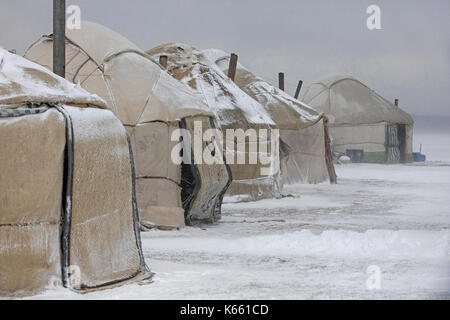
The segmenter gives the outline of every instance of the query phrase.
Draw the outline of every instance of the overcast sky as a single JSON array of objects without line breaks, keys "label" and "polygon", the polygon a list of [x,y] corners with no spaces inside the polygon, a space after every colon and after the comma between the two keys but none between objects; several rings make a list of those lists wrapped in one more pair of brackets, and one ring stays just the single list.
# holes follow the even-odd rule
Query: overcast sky
[{"label": "overcast sky", "polygon": [[[304,80],[305,86],[326,75],[340,73],[353,75],[388,99],[399,98],[401,107],[413,114],[430,114],[450,116],[450,0],[421,1],[409,0],[341,0],[274,0],[270,1],[256,0],[67,0],[67,5],[76,4],[81,7],[81,18],[103,24],[122,34],[145,50],[166,42],[182,42],[202,49],[218,48],[239,54],[239,61],[249,69],[276,85],[278,72],[283,71],[286,75],[286,90],[292,95],[299,79]],[[52,0],[1,0],[0,5],[0,46],[9,49],[15,48],[22,55],[26,48],[43,34],[52,32]],[[371,3],[381,7],[381,30],[368,30],[366,26],[367,8]]]}]

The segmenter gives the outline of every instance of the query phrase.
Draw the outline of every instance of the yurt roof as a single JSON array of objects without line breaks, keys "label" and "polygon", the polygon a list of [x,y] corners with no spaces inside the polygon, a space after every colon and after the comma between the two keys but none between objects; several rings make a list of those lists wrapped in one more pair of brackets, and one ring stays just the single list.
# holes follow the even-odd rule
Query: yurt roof
[{"label": "yurt roof", "polygon": [[66,29],[66,38],[80,47],[89,54],[90,58],[94,60],[99,65],[109,60],[113,57],[121,53],[128,52],[135,52],[138,54],[145,55],[145,53],[129,40],[120,34],[102,25],[87,21],[82,21],[82,28],[78,29]]},{"label": "yurt roof", "polygon": [[[280,129],[299,129],[310,126],[322,118],[322,114],[262,79],[251,72],[238,62],[234,82],[245,92],[257,101],[261,103],[269,113]],[[224,73],[228,73],[230,54],[218,49],[201,50],[211,61],[215,62]]]},{"label": "yurt roof", "polygon": [[202,94],[211,110],[215,113],[221,125],[238,124],[246,125],[251,124],[275,125],[275,123],[269,114],[260,103],[253,99],[244,92],[220,70],[217,65],[199,50],[184,44],[178,43],[168,43],[156,47],[147,51],[147,53],[156,59],[163,55],[168,56],[168,70],[174,77],[187,84],[201,94]]},{"label": "yurt roof", "polygon": [[405,124],[412,124],[413,120],[411,116],[403,110],[384,98],[357,79],[347,75],[333,75],[324,78],[312,84],[305,92],[302,100],[313,107],[318,109],[323,112],[331,114],[335,118],[334,122],[336,125],[343,124],[349,124],[353,125],[379,123],[383,122]]},{"label": "yurt roof", "polygon": [[8,106],[13,107],[27,102],[34,103],[40,103],[82,105],[88,104],[94,106],[102,108],[106,107],[105,101],[96,95],[88,93],[87,91],[57,75],[45,68],[22,57],[11,53],[0,47],[0,104],[4,107]]},{"label": "yurt roof", "polygon": [[[153,121],[176,121],[184,117],[200,115],[214,116],[202,98],[187,86],[173,78],[156,63],[152,58],[130,41],[116,32],[104,26],[88,21],[81,21],[82,29],[66,29],[66,36],[70,45],[76,47],[93,62],[103,74],[102,79],[107,82],[108,92],[105,97],[111,110],[115,112],[122,122],[129,125]],[[27,50],[26,56],[31,55],[43,60],[38,50],[33,53],[33,48],[52,40],[52,36],[45,36]],[[50,49],[45,49],[47,55],[51,54]],[[72,61],[79,58],[71,57]]]}]

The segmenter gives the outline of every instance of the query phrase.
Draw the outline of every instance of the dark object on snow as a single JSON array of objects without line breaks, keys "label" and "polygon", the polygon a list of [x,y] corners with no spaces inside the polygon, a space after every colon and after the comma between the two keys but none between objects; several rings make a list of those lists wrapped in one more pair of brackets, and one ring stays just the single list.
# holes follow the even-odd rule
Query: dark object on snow
[{"label": "dark object on snow", "polygon": [[360,149],[348,149],[346,150],[346,154],[349,158],[350,157],[352,163],[359,163],[363,162],[364,156],[364,150]]},{"label": "dark object on snow", "polygon": [[413,152],[413,161],[416,162],[422,162],[426,161],[426,155],[423,154],[419,152]]}]

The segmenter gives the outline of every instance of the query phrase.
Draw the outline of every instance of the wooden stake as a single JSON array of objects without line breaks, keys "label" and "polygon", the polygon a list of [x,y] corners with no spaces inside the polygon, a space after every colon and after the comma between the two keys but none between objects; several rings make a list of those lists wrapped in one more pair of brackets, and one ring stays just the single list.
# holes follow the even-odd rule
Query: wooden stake
[{"label": "wooden stake", "polygon": [[65,35],[66,13],[66,9],[65,0],[53,0],[53,72],[58,75],[64,78],[65,76]]},{"label": "wooden stake", "polygon": [[230,58],[228,72],[228,76],[233,82],[235,78],[236,69],[237,67],[238,56],[236,54],[232,53],[231,52]]},{"label": "wooden stake", "polygon": [[296,91],[294,97],[296,99],[298,99],[299,95],[303,82],[302,80],[299,80]]},{"label": "wooden stake", "polygon": [[284,92],[284,73],[280,72],[278,75],[279,79],[279,89],[283,90]]},{"label": "wooden stake", "polygon": [[327,117],[324,117],[323,125],[324,127],[324,131],[325,153],[325,157],[329,178],[331,184],[336,184],[337,182],[337,177],[333,162],[333,158],[331,148],[331,141],[329,136],[328,127],[329,123]]}]

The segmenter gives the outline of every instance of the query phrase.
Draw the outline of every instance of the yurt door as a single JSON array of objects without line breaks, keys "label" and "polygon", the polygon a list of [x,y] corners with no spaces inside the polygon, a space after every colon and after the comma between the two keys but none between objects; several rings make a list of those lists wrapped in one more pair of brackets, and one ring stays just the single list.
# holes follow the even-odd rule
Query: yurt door
[{"label": "yurt door", "polygon": [[[215,130],[214,125],[209,117],[201,116],[184,118],[181,122],[181,127],[188,130],[192,139],[191,143],[192,149],[192,163],[188,165],[182,164],[182,199],[187,224],[192,224],[196,222],[212,222],[220,218],[220,207],[223,196],[231,181],[231,172],[228,167],[224,162],[222,151],[215,148],[221,148],[221,145],[212,144],[208,141],[201,141],[200,152],[197,152],[195,138],[202,138],[206,130],[210,129]],[[210,148],[217,150],[217,155],[222,159],[221,163],[207,163],[203,157],[204,151]],[[211,154],[215,155],[215,151],[211,151]],[[200,129],[200,133],[195,131]]]},{"label": "yurt door", "polygon": [[406,161],[406,128],[405,124],[398,124],[398,137],[399,143],[400,161],[401,163],[405,163]]},{"label": "yurt door", "polygon": [[400,161],[400,150],[399,145],[400,145],[398,137],[398,129],[397,125],[387,125],[387,145],[386,149],[387,155],[387,160],[386,158],[387,163],[399,163]]}]

